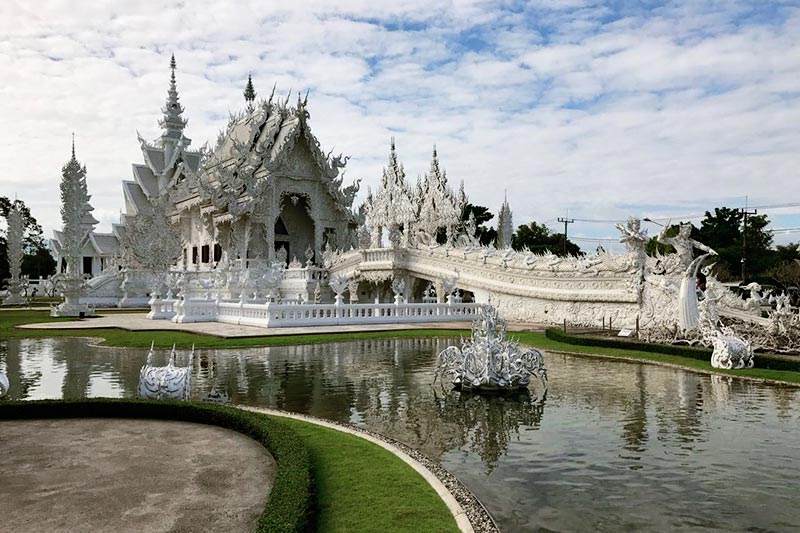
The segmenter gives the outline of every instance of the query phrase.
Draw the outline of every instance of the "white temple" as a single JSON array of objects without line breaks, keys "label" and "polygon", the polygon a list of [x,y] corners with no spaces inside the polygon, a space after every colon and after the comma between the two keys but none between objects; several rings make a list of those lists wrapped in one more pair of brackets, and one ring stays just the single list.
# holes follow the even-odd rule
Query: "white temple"
[{"label": "white temple", "polygon": [[[693,242],[673,242],[682,253],[650,258],[645,252],[646,234],[637,218],[617,226],[628,251],[622,254],[597,253],[576,258],[511,250],[512,212],[506,199],[500,211],[497,246],[482,246],[477,239],[474,218],[461,222],[467,200],[462,183],[458,194],[450,188],[435,146],[428,172],[414,187],[409,185],[393,139],[378,190],[369,192],[363,205],[353,208],[360,181],[345,186],[342,177],[348,158],[325,153],[310,129],[307,96],[294,105],[273,95],[256,103],[251,79],[245,91],[246,108],[232,117],[212,149],[191,150],[177,88],[174,56],[160,137],[151,143],[139,137],[144,162],[133,164],[133,181],[123,181],[125,212],[111,234],[90,233],[81,254],[99,258],[103,271],[87,283],[81,302],[109,306],[151,306],[150,318],[180,322],[217,321],[265,326],[460,320],[477,318],[480,303],[491,300],[507,320],[551,324],[608,325],[655,330],[664,326],[697,330],[703,317],[681,309],[698,309],[693,277],[706,258],[692,259]],[[735,298],[719,294],[719,313],[745,313]],[[54,247],[58,252],[63,246],[63,235],[56,231]],[[94,264],[84,263],[83,273],[97,274]]]}]

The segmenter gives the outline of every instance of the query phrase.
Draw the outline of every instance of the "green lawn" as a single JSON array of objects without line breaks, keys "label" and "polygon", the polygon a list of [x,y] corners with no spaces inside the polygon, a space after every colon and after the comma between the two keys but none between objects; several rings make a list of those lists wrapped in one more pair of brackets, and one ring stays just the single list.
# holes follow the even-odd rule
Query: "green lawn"
[{"label": "green lawn", "polygon": [[13,311],[0,311],[0,338],[43,338],[69,336],[76,337],[99,337],[104,339],[102,344],[110,346],[148,348],[153,341],[156,347],[170,347],[175,343],[178,348],[191,348],[192,344],[199,348],[228,348],[297,345],[370,338],[420,337],[429,336],[456,336],[465,334],[464,330],[419,330],[329,334],[273,336],[238,338],[223,338],[186,332],[164,331],[139,331],[135,332],[112,328],[71,330],[42,330],[16,329],[15,326],[25,324],[74,320],[67,318],[51,318],[47,311],[25,310]]},{"label": "green lawn", "polygon": [[303,440],[311,455],[312,475],[317,492],[317,531],[332,532],[459,532],[453,516],[431,486],[417,473],[396,456],[375,444],[342,432],[287,418],[280,420],[291,427]]},{"label": "green lawn", "polygon": [[562,351],[580,354],[606,356],[640,362],[652,362],[669,364],[700,371],[721,373],[736,376],[745,376],[755,378],[782,381],[793,383],[800,383],[800,372],[782,370],[760,369],[756,368],[750,369],[730,370],[716,369],[711,366],[710,362],[686,357],[633,350],[590,346],[582,346],[558,342],[547,338],[544,333],[521,333],[516,335],[522,343],[544,350]]}]

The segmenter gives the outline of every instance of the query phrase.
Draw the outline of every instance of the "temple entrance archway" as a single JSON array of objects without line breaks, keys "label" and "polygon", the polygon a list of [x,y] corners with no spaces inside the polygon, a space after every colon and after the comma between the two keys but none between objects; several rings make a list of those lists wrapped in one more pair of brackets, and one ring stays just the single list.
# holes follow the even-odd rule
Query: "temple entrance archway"
[{"label": "temple entrance archway", "polygon": [[315,251],[315,224],[310,215],[310,205],[308,197],[295,194],[284,194],[281,198],[281,211],[275,223],[275,250],[285,247],[287,251],[287,260],[291,261],[295,257],[302,262],[305,262],[305,251],[309,246]]}]

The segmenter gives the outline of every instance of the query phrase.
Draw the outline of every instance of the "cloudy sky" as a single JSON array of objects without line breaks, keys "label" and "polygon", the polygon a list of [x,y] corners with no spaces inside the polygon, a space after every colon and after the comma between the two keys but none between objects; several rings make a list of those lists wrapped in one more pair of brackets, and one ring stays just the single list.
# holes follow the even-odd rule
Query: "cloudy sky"
[{"label": "cloudy sky", "polygon": [[[230,113],[243,107],[242,89],[250,73],[261,97],[276,84],[278,94],[308,90],[312,128],[324,148],[351,155],[346,178],[363,178],[362,189],[376,185],[393,135],[409,179],[426,172],[434,143],[453,186],[463,179],[472,202],[497,211],[506,190],[516,225],[534,220],[559,228],[556,218],[570,212],[572,236],[594,239],[580,242],[587,249],[616,234],[611,222],[631,215],[684,218],[718,206],[742,206],[745,200],[769,214],[775,228],[800,228],[800,1],[650,1],[535,0],[530,2],[407,0],[400,2],[365,0],[276,2],[219,0],[115,2],[1,0],[0,5],[0,160],[0,195],[19,195],[49,233],[60,225],[58,191],[61,166],[70,156],[71,132],[75,132],[78,157],[88,168],[88,181],[101,231],[108,231],[123,206],[120,180],[131,179],[131,163],[142,161],[135,132],[154,139],[168,83],[170,53],[176,55],[178,85],[194,146],[215,139]],[[800,239],[798,234],[777,235],[777,243]]]}]

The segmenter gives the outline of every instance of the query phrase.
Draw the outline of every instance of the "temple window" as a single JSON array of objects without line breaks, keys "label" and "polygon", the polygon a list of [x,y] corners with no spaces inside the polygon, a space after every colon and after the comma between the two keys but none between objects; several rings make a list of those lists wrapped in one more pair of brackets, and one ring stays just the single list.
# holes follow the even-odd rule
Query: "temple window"
[{"label": "temple window", "polygon": [[216,243],[214,245],[214,251],[213,260],[214,262],[218,262],[221,260],[222,256],[222,248],[220,244]]},{"label": "temple window", "polygon": [[209,245],[203,245],[201,248],[201,259],[202,263],[209,263],[210,259],[210,249]]},{"label": "temple window", "polygon": [[192,264],[197,264],[198,262],[198,250],[197,246],[193,246],[195,247],[192,247]]}]

